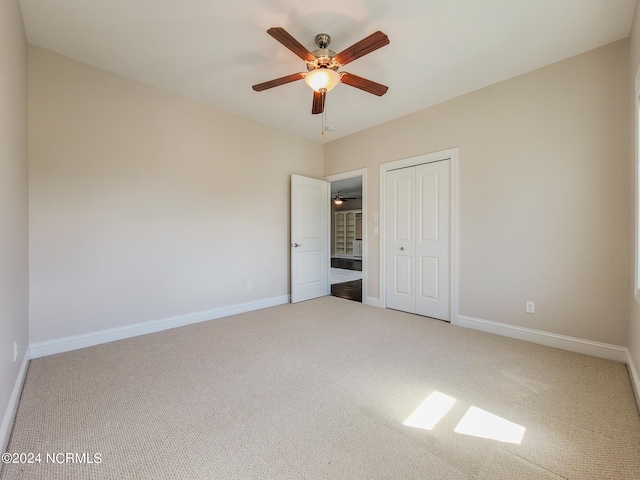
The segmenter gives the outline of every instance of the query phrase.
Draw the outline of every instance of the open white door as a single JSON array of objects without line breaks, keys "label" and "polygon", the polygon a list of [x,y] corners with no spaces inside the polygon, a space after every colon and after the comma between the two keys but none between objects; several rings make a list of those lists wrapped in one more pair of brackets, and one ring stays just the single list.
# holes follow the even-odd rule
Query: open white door
[{"label": "open white door", "polygon": [[291,302],[295,303],[330,294],[329,272],[329,183],[325,181],[292,174],[291,179]]}]

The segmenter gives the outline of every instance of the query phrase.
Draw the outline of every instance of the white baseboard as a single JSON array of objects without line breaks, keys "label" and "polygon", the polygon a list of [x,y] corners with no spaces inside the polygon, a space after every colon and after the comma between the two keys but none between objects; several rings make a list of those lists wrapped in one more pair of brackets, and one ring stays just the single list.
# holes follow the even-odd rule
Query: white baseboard
[{"label": "white baseboard", "polygon": [[627,361],[626,361],[631,381],[639,411],[640,411],[640,378],[638,374],[638,371],[635,366],[633,359],[629,350],[627,348]]},{"label": "white baseboard", "polygon": [[364,298],[363,303],[367,305],[380,308],[380,299],[378,298],[370,297],[368,296]]},{"label": "white baseboard", "polygon": [[[23,357],[19,372],[14,385],[4,417],[0,426],[0,453],[6,452],[15,417],[25,378],[30,357],[29,351],[26,351]],[[2,466],[0,463],[0,471]]]},{"label": "white baseboard", "polygon": [[247,303],[198,312],[152,321],[130,325],[42,342],[34,343],[30,345],[31,358],[37,358],[119,340],[202,322],[237,314],[274,306],[289,303],[289,296],[285,295]]},{"label": "white baseboard", "polygon": [[574,352],[625,363],[628,361],[628,349],[624,347],[581,339],[547,332],[475,318],[462,315],[458,315],[454,325],[460,326],[517,339]]}]

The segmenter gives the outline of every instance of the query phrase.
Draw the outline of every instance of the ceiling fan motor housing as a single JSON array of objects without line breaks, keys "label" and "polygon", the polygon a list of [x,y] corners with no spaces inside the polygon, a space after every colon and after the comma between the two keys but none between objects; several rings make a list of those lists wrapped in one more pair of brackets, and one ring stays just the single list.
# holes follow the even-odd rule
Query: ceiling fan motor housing
[{"label": "ceiling fan motor housing", "polygon": [[313,61],[307,62],[307,68],[309,72],[320,68],[325,68],[337,70],[341,65],[332,58],[336,56],[336,52],[327,48],[331,41],[331,37],[325,33],[318,33],[315,38],[315,44],[320,48],[312,52],[312,54],[315,58]]},{"label": "ceiling fan motor housing", "polygon": [[341,66],[334,58],[337,53],[329,49],[323,48],[324,49],[319,49],[312,52],[315,58],[314,60],[307,62],[307,70],[310,71],[320,68],[326,68],[336,70]]}]

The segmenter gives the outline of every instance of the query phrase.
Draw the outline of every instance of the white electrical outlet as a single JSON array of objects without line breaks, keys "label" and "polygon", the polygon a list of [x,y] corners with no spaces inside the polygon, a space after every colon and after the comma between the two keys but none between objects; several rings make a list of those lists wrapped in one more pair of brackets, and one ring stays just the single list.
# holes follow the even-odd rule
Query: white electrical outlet
[{"label": "white electrical outlet", "polygon": [[526,301],[525,304],[525,311],[526,313],[535,314],[535,302],[533,301]]},{"label": "white electrical outlet", "polygon": [[14,347],[13,352],[13,361],[15,362],[17,361],[18,349],[17,342],[14,341],[13,346]]},{"label": "white electrical outlet", "polygon": [[252,284],[251,282],[247,282],[247,291],[252,291]]}]

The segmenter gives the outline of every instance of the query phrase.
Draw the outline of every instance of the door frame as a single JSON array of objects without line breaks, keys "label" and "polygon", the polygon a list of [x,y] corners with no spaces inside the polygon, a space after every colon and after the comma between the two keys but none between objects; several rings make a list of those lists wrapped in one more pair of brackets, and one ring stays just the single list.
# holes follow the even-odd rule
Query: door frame
[{"label": "door frame", "polygon": [[[367,168],[326,176],[323,179],[330,183],[351,178],[361,177],[362,181],[362,303],[365,305],[367,297],[367,257],[368,251],[367,247],[368,243],[367,238]],[[329,269],[331,265],[331,243],[333,231],[330,220],[329,227],[330,232],[329,239]],[[329,188],[329,197],[331,194],[331,188]],[[331,197],[328,202],[332,202]]]},{"label": "door frame", "polygon": [[379,235],[379,287],[380,293],[379,304],[380,308],[386,308],[387,299],[386,294],[386,235],[387,231],[386,206],[387,200],[386,189],[386,175],[388,171],[429,163],[446,160],[450,160],[450,193],[451,197],[450,214],[450,323],[456,324],[458,312],[458,274],[459,242],[458,238],[459,232],[459,213],[458,209],[459,185],[458,173],[459,169],[459,150],[458,147],[415,156],[380,164],[379,179],[380,192],[379,217],[380,230]]}]

